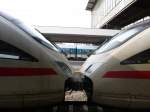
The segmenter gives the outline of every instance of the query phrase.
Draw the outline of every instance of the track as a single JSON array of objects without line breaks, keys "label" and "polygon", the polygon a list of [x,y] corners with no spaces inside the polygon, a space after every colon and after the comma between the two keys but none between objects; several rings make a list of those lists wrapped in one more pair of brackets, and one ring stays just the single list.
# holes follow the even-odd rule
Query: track
[{"label": "track", "polygon": [[0,109],[0,112],[150,112],[150,110],[145,110],[135,109],[137,110],[129,109],[120,109],[116,108],[104,107],[97,105],[93,103],[81,102],[63,102],[63,103],[52,105],[51,105],[44,107],[29,108],[15,109]]}]

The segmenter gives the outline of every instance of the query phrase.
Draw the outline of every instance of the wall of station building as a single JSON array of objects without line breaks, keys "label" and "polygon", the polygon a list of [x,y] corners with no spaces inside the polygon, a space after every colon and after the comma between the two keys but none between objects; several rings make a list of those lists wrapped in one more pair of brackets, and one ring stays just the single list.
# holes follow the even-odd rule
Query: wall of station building
[{"label": "wall of station building", "polygon": [[94,28],[100,28],[113,18],[115,16],[124,9],[126,8],[134,2],[136,1],[134,0],[97,0],[96,4],[93,9],[91,15],[92,13],[92,18],[91,27]]}]

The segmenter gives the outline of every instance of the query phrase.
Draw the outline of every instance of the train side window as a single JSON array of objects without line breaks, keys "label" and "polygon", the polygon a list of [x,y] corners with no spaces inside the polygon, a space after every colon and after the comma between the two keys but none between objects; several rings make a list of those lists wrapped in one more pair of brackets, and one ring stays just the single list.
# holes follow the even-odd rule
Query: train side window
[{"label": "train side window", "polygon": [[0,58],[3,59],[11,59],[18,60],[31,61],[35,61],[33,62],[39,61],[37,59],[32,56],[17,48],[5,42],[0,40]]},{"label": "train side window", "polygon": [[122,65],[131,64],[150,64],[150,49],[146,50],[135,55],[121,62]]}]

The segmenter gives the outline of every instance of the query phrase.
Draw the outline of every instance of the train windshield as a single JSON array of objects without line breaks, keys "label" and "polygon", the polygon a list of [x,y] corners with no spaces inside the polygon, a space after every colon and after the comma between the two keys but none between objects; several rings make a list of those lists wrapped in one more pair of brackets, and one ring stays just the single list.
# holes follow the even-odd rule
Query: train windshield
[{"label": "train windshield", "polygon": [[0,16],[1,16],[14,24],[28,34],[32,37],[37,41],[48,48],[52,49],[56,51],[58,51],[60,50],[56,48],[55,45],[54,45],[49,41],[40,33],[34,29],[34,28],[29,25],[26,24],[17,19],[12,16],[11,16],[6,13],[0,12]]},{"label": "train windshield", "polygon": [[23,29],[23,30],[29,34],[37,41],[48,48],[52,49],[56,51],[60,51],[54,46],[56,45],[54,45],[49,41],[40,33],[30,26],[24,23],[23,23],[16,21],[16,25],[17,23],[19,27]]},{"label": "train windshield", "polygon": [[124,43],[130,39],[134,36],[142,31],[147,27],[144,26],[140,26],[138,27],[124,31],[123,31],[117,35],[113,37],[110,41],[107,42],[94,52],[96,53],[94,54],[97,54],[105,52],[113,49],[116,48]]}]

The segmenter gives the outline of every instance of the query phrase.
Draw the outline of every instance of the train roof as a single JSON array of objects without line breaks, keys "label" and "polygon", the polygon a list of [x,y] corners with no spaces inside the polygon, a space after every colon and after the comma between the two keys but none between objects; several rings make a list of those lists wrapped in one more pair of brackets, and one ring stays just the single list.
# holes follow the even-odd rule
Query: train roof
[{"label": "train roof", "polygon": [[141,22],[136,23],[127,28],[123,29],[125,30],[128,30],[136,27],[143,26],[150,26],[150,19],[146,20],[145,20]]},{"label": "train roof", "polygon": [[21,21],[17,18],[11,14],[3,11],[0,11],[0,17],[4,18],[5,19],[11,23],[15,25],[15,26],[23,31],[31,37],[36,41],[41,44],[50,49],[52,49],[56,51],[59,51],[59,49],[52,43],[48,40],[39,32],[35,29],[29,25]]}]

